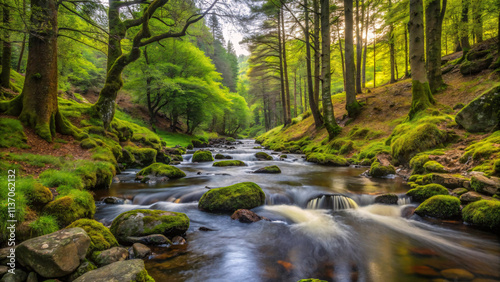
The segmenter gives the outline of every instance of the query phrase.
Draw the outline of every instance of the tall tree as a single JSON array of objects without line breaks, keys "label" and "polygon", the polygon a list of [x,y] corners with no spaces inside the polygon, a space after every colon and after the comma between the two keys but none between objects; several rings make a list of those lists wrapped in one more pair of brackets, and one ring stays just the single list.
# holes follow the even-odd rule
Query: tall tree
[{"label": "tall tree", "polygon": [[[182,23],[178,22],[176,17],[172,16],[168,21],[173,23],[168,23],[161,19],[155,14],[170,1],[166,0],[153,0],[152,2],[138,1],[125,2],[120,0],[109,0],[108,17],[109,32],[108,47],[108,54],[107,71],[105,83],[99,94],[99,99],[93,107],[97,115],[102,119],[104,128],[109,128],[115,112],[115,103],[118,92],[123,86],[121,75],[126,66],[135,61],[141,56],[140,48],[152,43],[168,38],[182,37],[186,35],[189,27],[193,24],[199,21],[214,7],[218,0],[214,0],[208,9],[201,13],[196,13],[186,19],[181,19]],[[137,4],[143,3],[141,16],[136,18],[128,19],[123,19],[120,10]],[[152,28],[149,23],[153,17],[162,21],[169,30],[153,36]],[[134,28],[140,29],[131,40],[131,50],[123,52],[122,43],[128,31]]]},{"label": "tall tree", "polygon": [[483,41],[483,5],[484,0],[473,0],[472,3],[472,19],[473,33],[475,41],[475,42],[479,43]]},{"label": "tall tree", "polygon": [[350,118],[356,117],[360,111],[360,105],[356,99],[355,82],[355,70],[354,53],[353,30],[353,0],[344,0],[345,28],[345,67],[346,71],[345,76],[346,107],[346,109]]},{"label": "tall tree", "polygon": [[320,113],[318,109],[318,104],[315,98],[313,87],[312,75],[311,58],[311,46],[310,42],[309,19],[309,5],[307,0],[303,0],[303,5],[305,13],[305,21],[304,34],[306,45],[306,49],[307,81],[308,93],[310,109],[314,119],[315,123],[315,127],[318,128],[322,126],[322,118]]},{"label": "tall tree", "polygon": [[322,91],[323,113],[324,125],[329,135],[329,139],[332,139],[340,133],[341,129],[336,122],[331,97],[331,85],[330,54],[330,46],[331,42],[330,37],[330,7],[329,0],[321,0],[321,22],[322,60]]},{"label": "tall tree", "polygon": [[285,81],[284,80],[285,86],[285,91],[286,113],[286,117],[285,124],[291,124],[291,108],[290,89],[288,71],[287,55],[286,46],[286,38],[284,14],[284,7],[282,7],[281,10],[281,24],[282,40],[283,48],[282,46],[283,65],[283,69]]},{"label": "tall tree", "polygon": [[[389,19],[390,23],[389,24],[389,39],[390,67],[390,71],[391,69],[390,76],[390,82],[391,84],[396,82],[395,73],[395,66],[396,62],[395,57],[395,44],[394,29],[394,25],[392,21],[392,19]],[[390,0],[388,2],[388,14],[392,16],[392,1]]]},{"label": "tall tree", "polygon": [[9,4],[11,4],[6,0],[2,0],[2,20],[3,28],[2,49],[2,53],[1,62],[2,66],[0,78],[0,86],[4,88],[10,88],[10,77],[11,61],[11,57],[12,49],[10,39],[10,20],[11,22],[10,12],[12,8]]},{"label": "tall tree", "polygon": [[283,46],[282,41],[283,41],[281,28],[282,30],[281,20],[282,20],[281,16],[282,10],[283,9],[279,8],[277,13],[277,22],[278,44],[279,65],[280,79],[280,86],[282,106],[283,123],[286,125],[290,123],[288,123],[287,99],[285,82],[284,73],[283,49]]},{"label": "tall tree", "polygon": [[410,42],[410,60],[412,75],[412,102],[409,114],[409,120],[413,119],[417,113],[425,109],[435,102],[431,92],[427,78],[425,63],[424,40],[423,5],[423,0],[410,0],[410,5],[409,9],[410,13],[410,17],[408,26]]},{"label": "tall tree", "polygon": [[57,63],[58,6],[57,0],[31,0],[31,13],[29,28],[29,41],[27,66],[24,85],[22,93],[12,100],[0,103],[0,111],[12,115],[18,115],[20,121],[26,125],[35,129],[36,134],[50,142],[57,132],[64,134],[76,135],[77,131],[61,114],[58,108],[57,95],[57,84],[58,80]]},{"label": "tall tree", "polygon": [[361,21],[360,18],[360,13],[359,0],[356,0],[356,55],[356,93],[360,94],[361,92],[362,94],[361,83],[361,76],[362,54],[362,25],[364,24],[361,24],[361,29],[360,26],[360,21],[363,22],[364,14],[364,5],[363,0],[361,0],[361,5],[363,6],[361,16]]},{"label": "tall tree", "polygon": [[440,0],[429,0],[425,9],[426,33],[427,68],[427,76],[429,83],[431,93],[435,93],[445,85],[442,75],[441,66],[441,57],[442,29],[443,21],[446,11],[447,0],[442,0],[442,5]]},{"label": "tall tree", "polygon": [[320,15],[319,0],[313,0],[314,26],[313,34],[314,50],[315,54],[314,59],[314,79],[315,77],[314,86],[314,91],[315,95],[314,97],[317,104],[319,105],[320,83],[320,65],[321,57],[320,34]]},{"label": "tall tree", "polygon": [[461,24],[460,35],[460,40],[461,48],[465,57],[467,53],[470,49],[471,48],[469,40],[469,13],[470,1],[472,0],[462,0]]}]

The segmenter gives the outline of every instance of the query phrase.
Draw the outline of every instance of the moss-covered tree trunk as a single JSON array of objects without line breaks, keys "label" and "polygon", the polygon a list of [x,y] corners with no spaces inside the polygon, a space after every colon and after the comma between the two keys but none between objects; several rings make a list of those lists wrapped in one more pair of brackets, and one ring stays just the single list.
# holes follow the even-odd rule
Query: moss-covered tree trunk
[{"label": "moss-covered tree trunk", "polygon": [[323,123],[321,115],[318,109],[318,103],[315,101],[312,77],[311,56],[310,36],[309,25],[309,7],[306,0],[304,0],[303,4],[305,15],[305,30],[304,34],[306,45],[306,59],[307,79],[307,83],[309,103],[312,115],[313,115],[316,129],[317,128],[321,127]]},{"label": "moss-covered tree trunk", "polygon": [[321,0],[321,23],[322,57],[322,92],[323,112],[324,124],[329,135],[329,139],[332,139],[340,133],[341,129],[336,122],[331,97],[331,81],[330,58],[330,47],[331,43],[330,36],[330,23],[329,0]]},{"label": "moss-covered tree trunk", "polygon": [[10,7],[8,6],[8,2],[5,0],[2,3],[2,21],[4,28],[3,32],[2,45],[2,55],[1,60],[2,68],[0,78],[0,86],[4,88],[10,88],[10,76],[11,54],[11,50],[10,33],[9,29],[10,25]]},{"label": "moss-covered tree trunk", "polygon": [[58,109],[57,92],[57,85],[58,81],[57,72],[57,21],[58,5],[56,0],[31,0],[30,31],[27,66],[25,80],[22,93],[11,101],[0,103],[0,111],[10,115],[19,115],[19,120],[28,126],[34,128],[36,133],[45,140],[51,141],[56,132],[69,135],[75,135],[77,131],[60,113]]},{"label": "moss-covered tree trunk", "polygon": [[445,85],[442,75],[441,66],[441,57],[442,27],[444,16],[445,16],[447,0],[443,0],[441,6],[441,0],[430,0],[427,4],[425,12],[426,14],[425,21],[426,19],[426,39],[427,61],[427,76],[431,92],[434,93],[440,89]]},{"label": "moss-covered tree trunk", "polygon": [[417,113],[425,109],[435,102],[431,93],[426,73],[425,61],[424,40],[423,6],[423,0],[410,0],[410,19],[408,25],[409,32],[410,48],[409,52],[410,56],[410,62],[412,74],[412,102],[409,114],[409,120],[413,119]]},{"label": "moss-covered tree trunk", "polygon": [[346,107],[349,117],[355,117],[359,114],[360,110],[360,106],[356,99],[355,84],[355,69],[354,54],[353,31],[353,0],[344,0],[345,24],[345,67],[346,71],[345,76]]},{"label": "moss-covered tree trunk", "polygon": [[469,12],[470,0],[462,0],[461,24],[460,33],[460,42],[464,57],[465,58],[467,53],[470,49],[471,48],[469,40],[469,21],[468,16],[469,18]]}]

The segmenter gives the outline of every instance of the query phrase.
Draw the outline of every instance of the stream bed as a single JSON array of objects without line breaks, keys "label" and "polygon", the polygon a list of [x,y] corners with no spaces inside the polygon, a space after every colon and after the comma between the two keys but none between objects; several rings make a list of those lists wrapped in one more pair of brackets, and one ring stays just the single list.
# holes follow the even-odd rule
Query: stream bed
[{"label": "stream bed", "polygon": [[[500,241],[497,235],[472,228],[460,223],[426,220],[414,215],[408,218],[400,216],[415,206],[403,195],[409,188],[401,178],[374,179],[360,176],[368,168],[338,167],[326,167],[306,162],[302,155],[287,154],[288,158],[280,160],[279,155],[268,150],[254,149],[256,145],[253,140],[238,140],[242,142],[235,149],[211,148],[214,154],[220,153],[245,162],[247,167],[212,167],[213,162],[191,163],[192,151],[183,156],[185,161],[177,166],[187,174],[185,178],[152,185],[133,181],[137,170],[128,170],[119,175],[121,182],[112,184],[109,190],[96,192],[96,199],[106,196],[126,197],[132,200],[122,205],[97,204],[98,209],[95,218],[108,226],[119,213],[135,209],[156,209],[186,213],[190,220],[190,227],[186,235],[187,244],[167,247],[153,247],[153,254],[146,262],[147,271],[157,281],[295,281],[305,278],[315,278],[331,281],[430,281],[435,278],[458,277],[465,279],[491,279],[481,281],[500,281]],[[266,205],[253,209],[256,213],[269,219],[247,224],[231,219],[229,214],[212,214],[198,210],[198,201],[208,188],[222,187],[245,181],[256,182],[266,192]],[[310,200],[322,195],[338,194],[347,195],[356,202],[357,208],[340,210],[324,209],[313,209]],[[394,206],[374,204],[375,195],[384,193],[401,194],[399,204]],[[282,174],[253,174],[253,170],[270,165],[279,165]],[[253,154],[264,151],[274,156],[272,161],[258,161]]]}]

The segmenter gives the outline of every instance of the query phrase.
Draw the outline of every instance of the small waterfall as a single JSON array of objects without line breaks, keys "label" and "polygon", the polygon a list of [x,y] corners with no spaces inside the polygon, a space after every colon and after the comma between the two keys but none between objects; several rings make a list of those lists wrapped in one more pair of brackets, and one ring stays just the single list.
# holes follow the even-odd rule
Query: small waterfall
[{"label": "small waterfall", "polygon": [[398,200],[397,203],[398,205],[403,206],[401,205],[406,205],[411,204],[411,198],[405,195],[400,195]]},{"label": "small waterfall", "polygon": [[332,194],[330,195],[323,195],[319,197],[310,200],[307,204],[307,209],[328,209],[336,211],[346,209],[354,209],[358,208],[358,204],[352,199],[346,196],[338,194]]}]

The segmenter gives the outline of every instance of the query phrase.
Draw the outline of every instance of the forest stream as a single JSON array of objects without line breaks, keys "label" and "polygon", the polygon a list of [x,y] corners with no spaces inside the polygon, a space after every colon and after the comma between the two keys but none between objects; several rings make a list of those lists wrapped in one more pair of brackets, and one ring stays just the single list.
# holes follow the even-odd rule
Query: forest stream
[{"label": "forest stream", "polygon": [[[500,242],[495,234],[481,231],[456,222],[425,220],[411,213],[415,206],[403,195],[409,188],[400,177],[376,179],[361,176],[366,167],[327,167],[305,162],[303,155],[291,154],[284,160],[272,151],[265,151],[274,157],[272,161],[258,161],[253,154],[260,151],[253,140],[242,140],[234,149],[210,148],[215,153],[220,153],[245,162],[247,167],[213,167],[211,162],[191,163],[192,151],[188,151],[179,167],[186,172],[187,177],[153,185],[134,181],[136,170],[127,170],[118,175],[121,183],[113,183],[110,189],[96,192],[96,200],[106,196],[126,197],[132,200],[119,205],[97,203],[96,219],[108,226],[119,213],[136,209],[150,209],[165,210],[185,213],[190,219],[190,226],[186,237],[187,243],[183,245],[153,247],[153,253],[146,262],[147,271],[157,281],[294,281],[310,277],[335,281],[427,281],[426,277],[437,277],[442,270],[473,273],[476,278],[500,280]],[[203,212],[198,209],[198,201],[207,189],[231,185],[243,181],[256,182],[266,192],[266,205],[253,209],[258,215],[270,219],[247,224],[232,220],[229,214],[218,214]],[[398,205],[383,205],[373,203],[377,194],[394,193],[399,195]],[[282,174],[256,174],[251,172],[267,165],[278,165]]]}]

